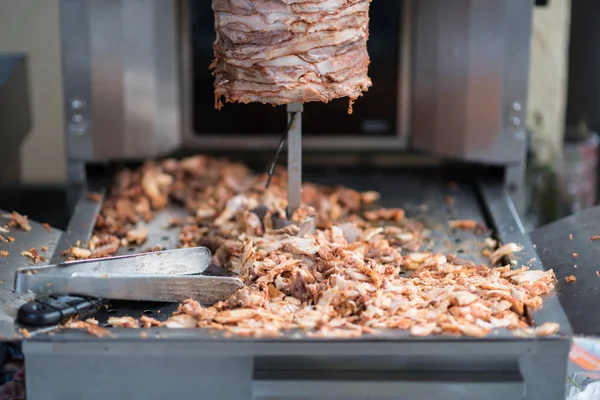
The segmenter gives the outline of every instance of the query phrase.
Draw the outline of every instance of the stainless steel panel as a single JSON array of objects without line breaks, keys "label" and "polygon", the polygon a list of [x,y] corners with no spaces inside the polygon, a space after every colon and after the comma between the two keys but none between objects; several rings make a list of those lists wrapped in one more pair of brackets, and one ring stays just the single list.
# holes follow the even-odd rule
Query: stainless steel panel
[{"label": "stainless steel panel", "polygon": [[389,400],[398,399],[401,392],[401,400],[415,400],[419,399],[438,400],[479,400],[483,398],[490,400],[523,399],[525,394],[525,384],[519,371],[479,372],[427,372],[367,371],[329,371],[325,374],[321,371],[255,371],[252,389],[255,400],[334,400]]},{"label": "stainless steel panel", "polygon": [[61,7],[61,29],[65,116],[65,141],[67,161],[67,182],[80,184],[86,180],[82,160],[91,159],[93,155],[89,105],[91,101],[90,86],[90,69],[88,16],[86,2],[79,0],[62,0]]},{"label": "stainless steel panel", "polygon": [[[32,294],[14,293],[15,273],[17,269],[32,266],[34,261],[21,255],[22,251],[35,247],[40,255],[47,259],[35,265],[41,267],[48,264],[51,255],[55,252],[59,238],[63,232],[57,229],[47,230],[38,222],[30,221],[32,230],[28,232],[20,229],[11,229],[9,235],[14,237],[14,241],[0,243],[0,250],[8,252],[8,256],[0,256],[0,339],[4,340],[17,338],[19,326],[15,322],[19,307],[32,299]],[[0,224],[4,225],[7,221],[5,217],[0,217]],[[0,216],[8,212],[0,209]],[[46,251],[42,251],[42,246],[46,246]]]},{"label": "stainless steel panel", "polygon": [[[252,399],[252,377],[265,355],[271,354],[288,367],[303,362],[311,362],[313,372],[320,372],[322,380],[330,377],[332,373],[351,370],[364,376],[384,369],[402,373],[453,371],[458,368],[470,365],[471,378],[481,374],[495,374],[505,371],[508,378],[515,373],[504,369],[507,360],[518,364],[525,381],[525,397],[504,397],[508,399],[523,398],[527,400],[561,400],[565,398],[566,363],[569,347],[568,341],[533,340],[521,339],[489,341],[472,340],[459,343],[451,343],[438,339],[425,342],[420,346],[416,343],[404,344],[379,342],[357,343],[353,341],[322,340],[311,343],[296,341],[281,343],[265,341],[251,343],[244,340],[236,340],[226,343],[216,340],[201,342],[185,340],[171,341],[149,334],[147,338],[134,341],[112,338],[95,338],[91,341],[75,340],[48,342],[29,340],[22,343],[26,361],[28,400],[77,399],[84,393],[87,400],[114,398],[141,399],[188,399],[196,396],[203,399]],[[323,358],[334,361],[345,361],[344,366],[334,369],[315,364]],[[497,385],[483,393],[478,390],[479,397],[464,398],[497,398]],[[429,380],[421,381],[422,398],[430,398]],[[332,399],[331,393],[322,393],[323,398]],[[420,389],[416,385],[410,390],[414,393]],[[487,360],[487,365],[480,364],[483,359]],[[106,381],[108,385],[96,385]]]},{"label": "stainless steel panel", "polygon": [[[29,85],[26,54],[18,53],[0,53],[0,137],[1,141],[0,150],[0,180],[8,178],[8,173],[15,171],[14,165],[18,162],[20,147],[31,128],[31,110],[29,98]],[[18,175],[9,178],[18,180]]]},{"label": "stainless steel panel", "polygon": [[[73,400],[84,399],[89,400],[112,399],[143,400],[188,400],[192,399],[215,400],[246,400],[251,398],[252,359],[248,357],[234,357],[204,356],[192,350],[186,357],[172,357],[168,349],[161,355],[136,357],[116,354],[108,346],[105,353],[91,356],[69,355],[61,355],[59,370],[51,367],[58,360],[54,351],[26,343],[24,349],[27,362],[26,370],[27,380],[27,400]],[[154,344],[147,343],[148,347],[154,347]],[[141,354],[145,354],[146,350],[141,350]]]},{"label": "stainless steel panel", "polygon": [[[62,24],[64,72],[67,128],[67,154],[70,161],[101,161],[114,159],[150,157],[171,151],[180,146],[180,114],[178,36],[178,0],[62,0]],[[69,177],[72,182],[77,175]]]},{"label": "stainless steel panel", "polygon": [[442,1],[415,1],[415,48],[412,143],[415,148],[458,159],[496,164],[518,163],[523,157],[523,145],[524,137],[522,124],[527,87],[531,24],[533,3],[520,0],[464,0]]},{"label": "stainless steel panel", "polygon": [[[379,150],[405,150],[408,142],[415,149],[446,157],[502,165],[517,164],[524,159],[524,119],[533,3],[519,0],[404,0],[399,75],[398,135],[388,138],[326,137],[305,137],[304,148],[358,151]],[[80,161],[100,161],[114,159],[150,157],[182,147],[201,150],[234,148],[259,149],[276,146],[278,138],[261,136],[197,136],[192,133],[190,87],[193,83],[190,62],[189,12],[186,0],[63,0],[63,44],[70,180],[84,180]],[[518,177],[510,182],[519,186]]]}]

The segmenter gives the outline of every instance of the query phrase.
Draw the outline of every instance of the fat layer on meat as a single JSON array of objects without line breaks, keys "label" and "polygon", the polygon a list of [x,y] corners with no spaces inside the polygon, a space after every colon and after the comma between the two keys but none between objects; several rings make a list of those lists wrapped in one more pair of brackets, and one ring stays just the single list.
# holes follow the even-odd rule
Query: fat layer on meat
[{"label": "fat layer on meat", "polygon": [[368,73],[369,59],[367,48],[370,0],[314,0],[307,2],[299,2],[280,0],[213,0],[216,36],[214,44],[214,61],[211,66],[215,77],[215,107],[222,108],[222,98],[227,102],[259,102],[278,105],[294,102],[328,102],[334,99],[345,97],[350,99],[349,113],[354,101],[372,86]]}]

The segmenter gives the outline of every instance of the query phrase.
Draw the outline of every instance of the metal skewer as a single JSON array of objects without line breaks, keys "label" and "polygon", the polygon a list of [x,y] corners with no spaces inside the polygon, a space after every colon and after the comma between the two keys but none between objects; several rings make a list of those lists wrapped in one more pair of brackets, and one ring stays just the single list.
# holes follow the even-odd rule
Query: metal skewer
[{"label": "metal skewer", "polygon": [[[265,188],[269,187],[279,155],[286,141],[288,145],[288,197],[287,220],[278,215],[273,215],[273,223],[276,230],[295,223],[290,221],[295,211],[301,206],[302,169],[302,130],[301,115],[303,111],[303,103],[291,103],[287,105],[288,123],[285,132],[280,140],[276,154],[268,169],[268,175]],[[309,217],[307,220],[295,222],[300,228],[298,235],[301,237],[308,233],[314,233],[316,228],[315,222],[313,217]],[[255,212],[263,219],[265,209],[260,211],[258,207]]]},{"label": "metal skewer", "polygon": [[[276,153],[274,157],[269,166],[267,174],[268,174],[267,180],[265,186],[266,189],[268,189],[270,185],[275,169],[277,163],[279,159],[280,154],[287,140],[288,134],[291,128],[292,120],[288,117],[288,123],[285,131],[280,139]],[[292,114],[292,116],[294,115],[296,114]]]},{"label": "metal skewer", "polygon": [[289,103],[287,106],[288,118],[288,122],[292,121],[291,128],[289,131],[287,140],[288,144],[288,161],[287,165],[288,173],[288,203],[287,214],[289,219],[293,214],[301,205],[302,166],[302,121],[303,103]]}]

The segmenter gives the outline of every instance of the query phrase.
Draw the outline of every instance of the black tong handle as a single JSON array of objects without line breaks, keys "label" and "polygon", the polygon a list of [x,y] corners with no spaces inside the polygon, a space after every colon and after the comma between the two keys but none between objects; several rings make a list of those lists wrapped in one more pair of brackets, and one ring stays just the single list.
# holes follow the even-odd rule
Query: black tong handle
[{"label": "black tong handle", "polygon": [[81,317],[95,313],[97,308],[107,303],[107,300],[86,297],[65,295],[53,295],[49,296],[37,296],[34,301],[29,302],[21,306],[18,311],[17,320],[19,324],[31,326],[48,326],[57,325],[77,315]]}]

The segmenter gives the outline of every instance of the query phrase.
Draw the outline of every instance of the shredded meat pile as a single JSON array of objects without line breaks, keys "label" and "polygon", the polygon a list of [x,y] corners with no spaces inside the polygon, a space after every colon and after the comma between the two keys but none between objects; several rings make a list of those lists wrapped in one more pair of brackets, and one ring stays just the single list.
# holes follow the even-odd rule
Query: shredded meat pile
[{"label": "shredded meat pile", "polygon": [[[418,251],[427,239],[425,227],[405,217],[402,209],[377,208],[378,194],[374,192],[361,193],[347,188],[329,188],[307,183],[303,188],[303,205],[291,218],[303,222],[308,215],[315,218],[317,228],[314,234],[300,234],[301,230],[296,224],[275,231],[271,217],[275,212],[285,216],[285,169],[277,169],[270,188],[264,189],[265,175],[254,175],[244,165],[204,156],[196,156],[179,161],[168,159],[161,162],[148,162],[137,171],[125,170],[118,175],[111,195],[104,203],[90,248],[72,248],[71,257],[80,258],[105,255],[132,241],[138,243],[141,236],[136,222],[153,218],[153,214],[171,202],[184,204],[190,214],[180,231],[180,247],[204,245],[212,250],[214,263],[238,274],[247,285],[230,298],[211,307],[203,307],[192,299],[181,304],[176,314],[163,323],[146,317],[139,322],[128,319],[122,325],[116,317],[110,323],[115,326],[136,326],[201,327],[222,330],[232,334],[253,336],[278,335],[285,331],[297,329],[314,336],[355,336],[387,329],[408,331],[413,335],[446,334],[484,336],[494,328],[529,329],[525,309],[541,307],[543,296],[554,288],[555,277],[552,271],[529,270],[524,266],[513,270],[510,265],[495,267],[481,265],[453,256]],[[486,240],[492,265],[521,250],[521,246],[511,243],[498,247],[494,240]],[[551,334],[558,330],[558,324],[537,327],[536,334]]]},{"label": "shredded meat pile", "polygon": [[259,102],[279,105],[294,102],[325,102],[344,97],[350,97],[350,113],[354,101],[373,84],[367,75],[369,62],[367,47],[370,0],[213,0],[216,32],[217,36],[214,45],[215,60],[211,66],[214,70],[215,82],[215,107],[221,109],[223,96],[227,102]]}]

